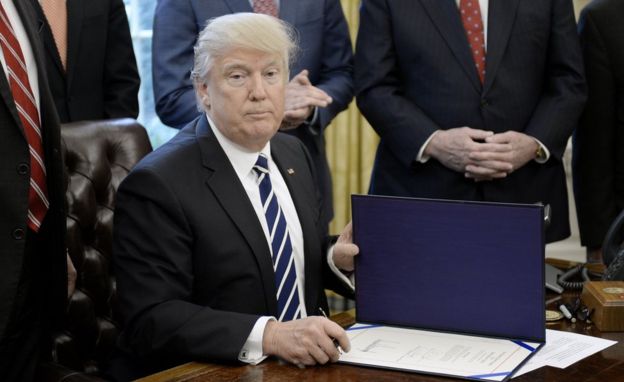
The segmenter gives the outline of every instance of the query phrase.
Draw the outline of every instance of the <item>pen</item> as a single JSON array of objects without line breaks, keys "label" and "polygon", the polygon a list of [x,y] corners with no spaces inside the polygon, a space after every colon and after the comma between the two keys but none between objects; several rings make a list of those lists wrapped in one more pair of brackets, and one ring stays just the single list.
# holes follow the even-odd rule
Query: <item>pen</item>
[{"label": "pen", "polygon": [[559,306],[559,310],[562,312],[565,317],[573,323],[576,322],[576,318],[572,316],[572,315],[565,304],[560,304]]},{"label": "pen", "polygon": [[[338,340],[337,340],[334,338],[332,338],[332,341],[337,350],[338,350],[339,354],[342,354],[342,351],[339,344]],[[322,316],[328,319],[329,319],[324,310],[320,307],[318,309]]]}]

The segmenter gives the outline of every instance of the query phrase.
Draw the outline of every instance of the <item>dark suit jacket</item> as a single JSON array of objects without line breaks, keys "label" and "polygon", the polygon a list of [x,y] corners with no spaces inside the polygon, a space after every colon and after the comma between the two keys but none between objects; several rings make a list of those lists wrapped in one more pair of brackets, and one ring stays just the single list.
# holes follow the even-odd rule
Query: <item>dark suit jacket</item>
[{"label": "dark suit jacket", "polygon": [[[276,292],[270,250],[255,212],[234,170],[211,130],[205,117],[201,116],[181,131],[177,136],[140,162],[124,181],[118,191],[114,227],[114,259],[120,310],[125,320],[121,343],[125,351],[137,358],[127,362],[135,368],[129,375],[113,371],[117,378],[124,379],[192,360],[234,361],[260,315],[277,315]],[[271,141],[272,156],[281,170],[294,202],[303,229],[305,260],[305,303],[308,314],[315,314],[319,307],[327,308],[324,279],[329,285],[339,289],[339,283],[330,271],[325,258],[326,242],[322,235],[319,206],[311,169],[312,163],[300,141],[279,132]],[[294,174],[288,174],[284,169],[294,169]]]},{"label": "dark suit jacket", "polygon": [[[303,125],[289,132],[303,141],[313,158],[324,200],[324,219],[328,222],[333,218],[331,179],[324,148],[323,130],[339,112],[345,109],[353,98],[352,71],[352,47],[347,24],[339,0],[280,0],[279,17],[294,26],[298,33],[300,51],[290,69],[291,77],[308,68],[311,83],[331,95],[333,102],[327,108],[320,108],[317,123],[313,126]],[[232,13],[253,11],[249,0],[163,0],[158,2],[155,12],[152,59],[153,81],[156,109],[160,118],[165,124],[175,127],[181,127],[199,115],[189,74],[193,64],[193,47],[199,34],[210,18]]]},{"label": "dark suit jacket", "polygon": [[[28,194],[30,179],[30,162],[29,149],[6,76],[3,71],[0,75],[0,152],[2,156],[0,163],[0,241],[0,338],[6,335],[5,330],[17,294],[24,293],[18,289],[18,281],[24,272],[33,272],[22,268],[25,244],[24,235],[27,229]],[[50,206],[39,232],[42,239],[48,249],[46,253],[37,254],[37,265],[45,270],[46,280],[40,280],[45,287],[45,300],[49,305],[45,311],[45,323],[56,323],[63,317],[67,292],[66,256],[64,239],[65,228],[63,165],[61,154],[59,122],[47,84],[42,46],[37,38],[36,19],[35,11],[30,3],[16,0],[15,4],[31,44],[37,67],[40,98],[40,110],[47,184]]]},{"label": "dark suit jacket", "polygon": [[129,117],[136,118],[139,112],[138,95],[140,80],[132,44],[125,7],[122,0],[67,0],[68,45],[67,50],[67,72],[63,68],[53,36],[38,0],[32,0],[37,9],[40,26],[39,33],[46,49],[46,65],[51,89],[61,122]]},{"label": "dark suit jacket", "polygon": [[[551,204],[553,221],[547,229],[546,240],[551,241],[562,239],[569,235],[567,199],[564,170],[561,159],[569,136],[575,125],[585,98],[584,75],[571,0],[522,1],[518,0],[489,0],[489,11],[485,84],[480,84],[455,0],[363,0],[355,61],[356,100],[361,111],[381,137],[372,174],[370,193],[438,198]],[[414,162],[419,150],[433,131],[464,126],[488,130],[498,133],[510,130],[522,132],[538,139],[549,149],[552,157],[544,164],[530,162],[504,179],[477,183],[433,160],[423,164]]]},{"label": "dark suit jacket", "polygon": [[622,0],[600,0],[591,2],[583,11],[579,23],[588,87],[588,101],[574,137],[573,165],[574,187],[578,219],[582,244],[592,248],[600,247],[610,224],[624,207],[624,4]]}]

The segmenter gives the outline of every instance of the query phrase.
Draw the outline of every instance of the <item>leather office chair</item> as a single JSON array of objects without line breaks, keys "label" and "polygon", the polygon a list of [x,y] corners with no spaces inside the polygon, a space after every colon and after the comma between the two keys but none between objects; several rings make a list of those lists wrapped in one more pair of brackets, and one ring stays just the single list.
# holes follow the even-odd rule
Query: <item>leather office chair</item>
[{"label": "leather office chair", "polygon": [[52,351],[52,362],[41,365],[37,381],[97,381],[101,365],[111,356],[120,330],[115,315],[116,290],[114,277],[111,273],[112,267],[112,229],[116,190],[122,180],[139,160],[152,150],[145,129],[133,119],[100,120],[64,124],[60,130],[64,144],[68,184],[66,196],[67,210],[67,248],[77,271],[76,289],[68,304],[66,329],[55,336]]}]

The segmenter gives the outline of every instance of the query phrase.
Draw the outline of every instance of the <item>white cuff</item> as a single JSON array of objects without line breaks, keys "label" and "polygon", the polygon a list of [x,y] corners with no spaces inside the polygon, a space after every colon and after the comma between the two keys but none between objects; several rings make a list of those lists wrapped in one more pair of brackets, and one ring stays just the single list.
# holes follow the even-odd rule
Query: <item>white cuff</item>
[{"label": "white cuff", "polygon": [[310,131],[313,135],[317,135],[320,134],[320,128],[317,127],[316,124],[319,117],[318,116],[319,112],[318,107],[315,106],[312,113],[311,118],[309,117],[302,123],[306,126],[307,126]]},{"label": "white cuff", "polygon": [[342,281],[353,290],[355,286],[355,278],[353,273],[348,277],[336,266],[333,260],[333,254],[334,244],[327,250],[327,262],[330,268],[334,274],[338,276],[338,278]]},{"label": "white cuff", "polygon": [[542,142],[537,139],[533,137],[533,138],[541,147],[545,154],[545,158],[543,159],[539,159],[537,158],[533,159],[538,163],[542,164],[547,162],[548,161],[550,157],[550,153],[548,149]]},{"label": "white cuff", "polygon": [[417,154],[416,161],[422,163],[426,163],[430,158],[430,156],[424,154],[426,147],[434,136],[440,130],[435,130],[429,137],[421,147]]},{"label": "white cuff", "polygon": [[268,357],[264,355],[262,347],[264,330],[269,320],[277,320],[273,317],[269,316],[261,316],[256,322],[245,343],[239,353],[238,361],[254,365],[258,364]]}]

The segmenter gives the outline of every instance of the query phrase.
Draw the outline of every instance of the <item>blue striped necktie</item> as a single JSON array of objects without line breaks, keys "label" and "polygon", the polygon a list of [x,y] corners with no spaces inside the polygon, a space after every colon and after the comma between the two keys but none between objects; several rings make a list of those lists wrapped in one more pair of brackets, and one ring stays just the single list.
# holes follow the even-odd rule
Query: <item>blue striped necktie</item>
[{"label": "blue striped necktie", "polygon": [[301,317],[300,303],[297,282],[297,278],[291,242],[285,217],[273,190],[269,174],[267,157],[260,153],[258,159],[253,168],[258,176],[258,182],[261,200],[270,235],[272,258],[277,294],[279,321],[289,321]]}]

